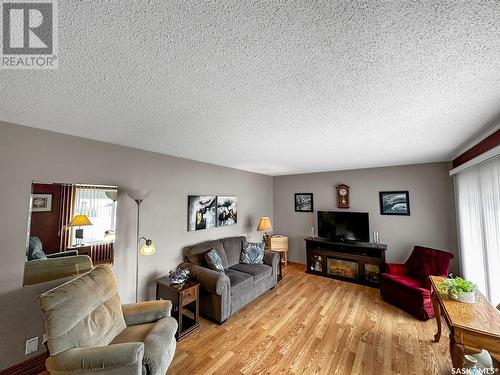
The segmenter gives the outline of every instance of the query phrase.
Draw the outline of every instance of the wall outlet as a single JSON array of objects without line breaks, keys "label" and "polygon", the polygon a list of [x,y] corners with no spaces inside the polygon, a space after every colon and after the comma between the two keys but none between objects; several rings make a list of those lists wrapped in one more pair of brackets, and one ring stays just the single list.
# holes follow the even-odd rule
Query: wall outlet
[{"label": "wall outlet", "polygon": [[38,337],[34,337],[26,341],[25,349],[25,353],[26,355],[37,351],[38,349]]}]

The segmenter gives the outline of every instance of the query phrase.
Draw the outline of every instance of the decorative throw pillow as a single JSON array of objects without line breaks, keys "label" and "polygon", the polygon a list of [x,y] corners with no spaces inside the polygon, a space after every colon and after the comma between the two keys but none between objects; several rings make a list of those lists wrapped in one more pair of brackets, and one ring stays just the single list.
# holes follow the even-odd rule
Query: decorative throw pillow
[{"label": "decorative throw pillow", "polygon": [[217,252],[213,249],[212,249],[205,254],[205,259],[210,269],[220,272],[224,272],[224,267],[223,267],[221,259]]},{"label": "decorative throw pillow", "polygon": [[240,263],[245,264],[263,264],[264,250],[265,245],[264,242],[260,242],[254,243],[244,241],[242,245],[242,249],[240,257]]}]

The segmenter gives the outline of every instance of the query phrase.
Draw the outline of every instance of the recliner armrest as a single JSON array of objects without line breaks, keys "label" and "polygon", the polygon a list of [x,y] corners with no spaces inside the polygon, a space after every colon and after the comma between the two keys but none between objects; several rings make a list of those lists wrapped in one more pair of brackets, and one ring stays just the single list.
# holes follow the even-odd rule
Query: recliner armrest
[{"label": "recliner armrest", "polygon": [[136,375],[142,368],[142,364],[144,353],[144,345],[141,341],[131,343],[123,343],[104,346],[93,347],[75,348],[67,350],[54,356],[50,356],[46,362],[47,369],[52,372],[90,372],[94,370],[119,369],[121,374],[127,375],[132,374]]},{"label": "recliner armrest", "polygon": [[168,300],[157,300],[153,301],[148,301],[122,305],[122,310],[126,324],[129,325],[143,324],[157,321],[162,318],[171,316],[172,303]]},{"label": "recliner armrest", "polygon": [[190,271],[190,277],[194,278],[200,283],[200,287],[211,293],[221,296],[223,295],[225,291],[230,290],[230,280],[228,276],[224,273],[215,271],[205,267],[200,266],[190,263],[182,263],[178,268],[188,268]]}]

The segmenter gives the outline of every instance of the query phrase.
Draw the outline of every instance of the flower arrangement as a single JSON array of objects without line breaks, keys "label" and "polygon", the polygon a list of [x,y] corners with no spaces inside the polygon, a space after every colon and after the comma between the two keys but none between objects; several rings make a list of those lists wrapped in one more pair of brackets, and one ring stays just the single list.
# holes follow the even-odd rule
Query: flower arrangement
[{"label": "flower arrangement", "polygon": [[189,277],[189,269],[185,268],[178,268],[178,269],[170,271],[169,276],[171,283],[176,284],[180,284],[185,282]]},{"label": "flower arrangement", "polygon": [[444,280],[440,288],[442,292],[446,292],[450,298],[458,301],[470,303],[475,303],[475,293],[477,289],[476,285],[470,281],[464,279],[460,277],[453,277],[450,273],[450,277],[445,279]]}]

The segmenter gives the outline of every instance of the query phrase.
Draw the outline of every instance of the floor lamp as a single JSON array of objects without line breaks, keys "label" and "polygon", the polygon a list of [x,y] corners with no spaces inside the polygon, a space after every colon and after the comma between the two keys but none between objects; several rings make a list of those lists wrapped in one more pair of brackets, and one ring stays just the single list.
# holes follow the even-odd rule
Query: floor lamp
[{"label": "floor lamp", "polygon": [[[138,302],[139,266],[139,253],[146,256],[153,255],[156,250],[154,245],[151,239],[146,238],[140,236],[140,206],[143,200],[149,195],[150,191],[147,189],[140,189],[136,190],[130,190],[126,193],[136,202],[137,206],[137,228],[136,237],[137,241],[136,246],[136,296],[136,303]],[[143,240],[146,242],[140,247],[139,247],[141,240]]]}]

